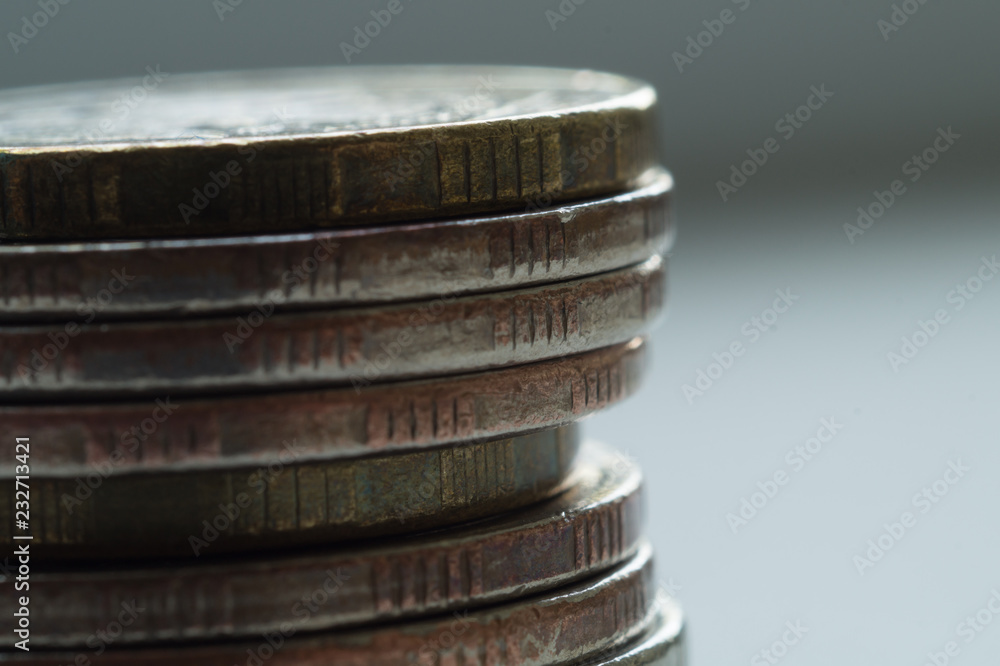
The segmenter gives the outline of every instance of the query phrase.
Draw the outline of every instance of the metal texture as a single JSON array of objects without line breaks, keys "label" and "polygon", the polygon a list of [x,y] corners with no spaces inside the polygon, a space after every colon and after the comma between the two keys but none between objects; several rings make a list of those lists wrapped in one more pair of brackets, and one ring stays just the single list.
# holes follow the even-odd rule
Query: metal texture
[{"label": "metal texture", "polygon": [[[642,504],[639,469],[632,463],[600,445],[585,445],[568,491],[547,502],[471,526],[459,526],[427,536],[296,555],[191,564],[175,563],[134,567],[101,565],[50,570],[35,567],[31,577],[31,645],[45,648],[83,646],[87,638],[106,623],[105,610],[134,604],[146,610],[116,638],[116,645],[170,641],[249,637],[277,631],[294,604],[325,584],[337,585],[336,602],[319,607],[299,624],[299,631],[312,631],[425,616],[504,602],[566,585],[620,564],[635,553],[640,540]],[[407,480],[418,501],[437,490],[428,480]],[[11,617],[16,608],[14,595],[0,596],[0,615]],[[0,634],[0,644],[12,648],[16,636]]]},{"label": "metal texture", "polygon": [[87,322],[121,318],[251,311],[266,301],[284,310],[409,300],[508,289],[571,279],[626,267],[668,250],[672,237],[669,206],[673,179],[659,168],[647,173],[638,189],[622,195],[527,212],[485,217],[272,236],[0,246],[0,321],[74,320]]},{"label": "metal texture", "polygon": [[584,662],[593,666],[684,666],[686,662],[683,616],[681,608],[674,601],[668,599],[657,599],[658,615],[650,631],[640,642],[621,654],[607,659]]},{"label": "metal texture", "polygon": [[[0,408],[0,442],[31,434],[32,472],[40,476],[81,477],[95,482],[113,473],[176,471],[256,466],[277,460],[288,442],[294,442],[302,461],[327,460],[389,450],[403,451],[444,444],[501,437],[571,423],[634,394],[647,368],[644,340],[637,338],[626,343],[588,353],[513,368],[409,382],[374,385],[365,388],[178,400],[164,398],[146,403],[93,403],[82,405],[20,405]],[[13,476],[17,463],[13,446],[0,447],[0,475]],[[0,495],[0,504],[11,499]]]},{"label": "metal texture", "polygon": [[[111,475],[90,487],[84,479],[48,479],[32,473],[32,560],[59,559],[157,557],[198,557],[236,551],[247,552],[335,542],[438,528],[495,515],[539,501],[564,488],[579,447],[579,433],[575,425],[513,438],[326,462],[300,463],[293,443],[272,465],[234,470],[152,474]],[[6,500],[0,512],[0,524],[13,525],[13,509]],[[1,479],[0,492],[14,498],[14,479]],[[12,549],[16,543],[9,533],[0,535],[0,545]]]},{"label": "metal texture", "polygon": [[116,100],[136,82],[112,81],[9,90],[0,95],[0,236],[9,240],[152,238],[276,232],[421,218],[426,219],[547,204],[623,190],[655,162],[653,129],[654,90],[640,81],[595,72],[533,68],[394,65],[390,67],[327,68],[168,76],[126,118],[112,112]]},{"label": "metal texture", "polygon": [[[496,666],[550,666],[579,663],[590,654],[626,644],[644,634],[658,620],[653,600],[655,589],[650,547],[643,545],[635,557],[604,576],[541,595],[495,607],[459,612],[437,619],[411,623],[392,624],[369,630],[349,630],[300,636],[298,609],[308,616],[308,607],[301,602],[288,608],[279,633],[231,643],[147,648],[113,646],[95,659],[93,650],[83,649],[79,654],[96,664],[115,666],[218,666],[261,662],[273,666],[384,666],[486,663]],[[15,651],[8,655],[10,663],[22,663],[37,666],[66,666],[77,656],[72,652]],[[336,604],[338,592],[318,587],[312,605]]]},{"label": "metal texture", "polygon": [[661,313],[665,298],[666,274],[661,259],[657,255],[640,265],[572,281],[517,290],[415,303],[319,312],[274,314],[259,310],[244,317],[82,325],[0,328],[1,361],[0,400],[9,401],[80,397],[154,396],[168,392],[174,395],[228,391],[291,389],[349,384],[356,388],[383,381],[480,370],[545,360],[620,343],[646,331]]}]

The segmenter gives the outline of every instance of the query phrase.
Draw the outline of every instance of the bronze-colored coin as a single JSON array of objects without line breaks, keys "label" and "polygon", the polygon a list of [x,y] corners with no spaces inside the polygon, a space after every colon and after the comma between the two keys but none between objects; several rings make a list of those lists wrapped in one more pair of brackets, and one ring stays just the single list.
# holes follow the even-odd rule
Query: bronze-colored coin
[{"label": "bronze-colored coin", "polygon": [[617,344],[645,331],[660,314],[665,299],[665,268],[656,255],[641,265],[566,282],[523,289],[414,303],[306,313],[255,312],[245,317],[83,325],[15,327],[0,329],[4,369],[0,395],[5,400],[32,400],[86,396],[110,397],[254,390],[348,384],[356,388],[389,380],[472,371],[538,361]]},{"label": "bronze-colored coin", "polygon": [[[357,547],[276,557],[217,561],[210,563],[158,563],[156,567],[75,567],[56,570],[34,567],[31,576],[31,645],[47,648],[81,646],[105,621],[106,610],[133,604],[146,610],[116,638],[116,645],[169,641],[248,637],[279,631],[289,609],[329,580],[337,586],[336,602],[319,607],[298,625],[299,631],[312,631],[439,614],[522,598],[574,582],[624,562],[636,552],[640,540],[642,504],[639,469],[627,460],[596,444],[585,445],[568,490],[554,499],[499,518],[405,540],[394,539]],[[440,492],[429,480],[410,482],[419,502],[425,494]],[[10,617],[16,611],[14,595],[0,596],[0,615]],[[11,647],[17,637],[0,635],[0,645]]]},{"label": "bronze-colored coin", "polygon": [[[82,477],[88,486],[113,473],[175,471],[257,466],[277,460],[287,442],[294,442],[304,461],[351,457],[388,450],[412,450],[435,445],[507,436],[567,424],[611,405],[634,393],[647,369],[644,340],[637,338],[629,342],[580,355],[513,368],[409,382],[390,383],[361,388],[217,398],[159,398],[146,403],[65,405],[25,405],[0,407],[0,441],[12,442],[18,437],[31,437],[31,472],[40,476]],[[13,447],[0,445],[0,475],[14,476],[17,463]]]},{"label": "bronze-colored coin", "polygon": [[[588,655],[626,644],[647,632],[659,618],[652,602],[655,592],[651,548],[644,544],[633,558],[598,579],[591,579],[538,596],[494,607],[460,611],[433,620],[390,624],[370,629],[346,630],[299,636],[302,619],[313,608],[339,602],[337,589],[321,580],[311,596],[292,604],[280,618],[280,630],[271,633],[230,643],[141,648],[115,645],[93,660],[95,664],[139,666],[221,666],[264,663],[274,666],[388,666],[486,663],[495,666],[542,666],[580,663]],[[11,662],[47,666],[71,664],[76,656],[72,651],[14,651],[9,656]],[[109,609],[108,622],[115,622],[119,609]],[[93,649],[80,649],[80,656],[94,658]]]},{"label": "bronze-colored coin", "polygon": [[[288,444],[284,455],[270,465],[253,468],[148,474],[113,474],[91,487],[82,479],[46,478],[34,472],[31,479],[32,559],[164,557],[198,557],[236,551],[272,550],[307,544],[327,543],[437,528],[489,516],[537,502],[564,488],[579,446],[579,430],[574,425],[512,438],[326,462],[300,462],[294,444]],[[0,524],[13,525],[14,479],[0,479]],[[9,533],[0,534],[0,545],[9,550],[18,544]]]},{"label": "bronze-colored coin", "polygon": [[638,643],[620,654],[603,660],[589,661],[584,662],[595,666],[683,666],[686,664],[683,616],[680,606],[670,599],[657,599],[658,613],[651,629]]},{"label": "bronze-colored coin", "polygon": [[278,232],[411,219],[426,219],[549,204],[624,190],[654,163],[653,88],[635,80],[595,72],[533,68],[393,65],[384,67],[299,69],[169,76],[125,117],[112,113],[117,99],[134,86],[134,81],[105,81],[2,91],[0,105],[0,234],[10,240],[149,238]]},{"label": "bronze-colored coin", "polygon": [[639,190],[613,197],[568,204],[529,213],[276,236],[0,246],[0,321],[25,321],[57,318],[88,321],[143,316],[240,312],[247,314],[263,303],[285,310],[407,300],[500,290],[561,281],[613,270],[638,263],[667,249],[672,238],[669,209],[672,180],[668,173],[656,168],[645,176]]}]

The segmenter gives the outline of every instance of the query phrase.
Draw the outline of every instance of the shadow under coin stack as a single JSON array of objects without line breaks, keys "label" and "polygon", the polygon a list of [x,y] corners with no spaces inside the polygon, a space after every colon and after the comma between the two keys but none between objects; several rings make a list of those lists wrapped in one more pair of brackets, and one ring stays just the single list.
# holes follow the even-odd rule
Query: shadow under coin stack
[{"label": "shadow under coin stack", "polygon": [[377,67],[170,76],[125,118],[112,109],[133,82],[107,82],[7,91],[0,98],[0,540],[11,562],[27,562],[29,586],[15,586],[16,566],[5,568],[0,590],[0,661],[41,665],[91,664],[212,666],[450,664],[683,664],[682,620],[677,605],[658,591],[643,530],[640,473],[628,459],[580,439],[578,421],[632,394],[646,368],[644,334],[663,310],[672,178],[656,164],[652,89],[640,82],[595,72],[521,68]]}]

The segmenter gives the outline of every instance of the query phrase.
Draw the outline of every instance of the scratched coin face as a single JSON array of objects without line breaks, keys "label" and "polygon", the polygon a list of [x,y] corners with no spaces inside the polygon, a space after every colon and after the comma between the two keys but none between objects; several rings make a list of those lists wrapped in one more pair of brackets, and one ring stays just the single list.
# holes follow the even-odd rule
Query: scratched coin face
[{"label": "scratched coin face", "polygon": [[447,216],[552,203],[623,190],[655,163],[651,125],[655,93],[642,82],[594,72],[550,68],[390,67],[308,69],[186,75],[139,71],[135,80],[53,86],[0,92],[0,241],[178,237],[275,232]]}]

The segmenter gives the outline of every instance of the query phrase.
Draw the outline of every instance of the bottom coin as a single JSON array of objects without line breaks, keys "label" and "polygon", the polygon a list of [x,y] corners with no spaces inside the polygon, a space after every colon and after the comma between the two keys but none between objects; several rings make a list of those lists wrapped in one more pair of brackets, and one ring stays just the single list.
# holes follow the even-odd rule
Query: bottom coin
[{"label": "bottom coin", "polygon": [[618,655],[610,658],[584,662],[592,666],[685,666],[685,652],[682,609],[668,596],[657,602],[659,610],[653,628],[635,645]]},{"label": "bottom coin", "polygon": [[[292,454],[284,461],[257,468],[149,474],[112,474],[80,497],[80,479],[32,478],[33,526],[32,561],[59,559],[210,556],[233,551],[251,552],[427,530],[491,516],[542,500],[562,490],[579,448],[579,427],[571,425],[511,438],[348,459],[296,463]],[[13,497],[13,480],[0,482],[0,490]],[[16,544],[6,535],[0,543],[10,547]]]},{"label": "bottom coin", "polygon": [[[31,645],[37,648],[81,647],[107,623],[107,609],[140,608],[144,611],[120,630],[114,644],[244,638],[276,632],[289,618],[299,633],[426,616],[500,603],[563,586],[607,570],[633,556],[640,542],[642,496],[639,470],[633,463],[605,448],[591,443],[584,446],[568,491],[548,501],[491,519],[415,537],[384,539],[346,549],[332,549],[264,557],[233,557],[207,562],[175,561],[102,567],[89,564],[56,568],[35,567],[31,573]],[[15,597],[0,596],[0,616],[10,617],[17,609]],[[0,646],[12,647],[18,636],[0,634]]]},{"label": "bottom coin", "polygon": [[[440,664],[488,663],[497,666],[535,666],[579,663],[589,655],[626,645],[647,633],[656,620],[655,587],[650,546],[643,544],[633,558],[605,575],[524,600],[473,611],[455,611],[450,615],[416,623],[397,623],[370,630],[334,632],[295,637],[295,627],[289,619],[278,631],[264,634],[251,641],[166,648],[122,648],[99,641],[95,635],[92,648],[76,654],[64,651],[7,654],[10,662],[49,666],[84,663],[137,666],[227,666],[234,664],[281,666],[436,666]],[[97,634],[109,638],[116,633],[108,630]]]}]

